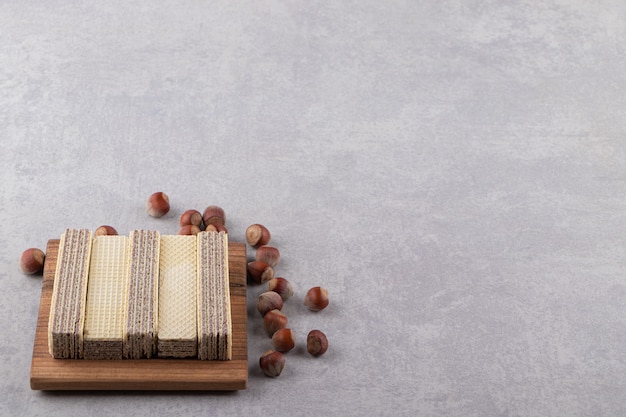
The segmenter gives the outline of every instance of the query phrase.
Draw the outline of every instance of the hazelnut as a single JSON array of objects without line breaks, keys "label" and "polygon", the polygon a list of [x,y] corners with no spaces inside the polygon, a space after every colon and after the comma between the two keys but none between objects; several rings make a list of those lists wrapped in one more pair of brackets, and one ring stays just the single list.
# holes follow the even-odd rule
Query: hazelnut
[{"label": "hazelnut", "polygon": [[94,233],[96,235],[94,236],[114,235],[118,235],[118,233],[116,229],[111,226],[107,225],[102,225],[97,228]]},{"label": "hazelnut", "polygon": [[270,338],[278,330],[286,327],[288,323],[288,319],[286,315],[279,310],[275,309],[268,312],[263,316],[263,320],[264,328]]},{"label": "hazelnut", "polygon": [[295,347],[295,333],[291,329],[287,328],[283,328],[278,330],[273,334],[272,339],[272,343],[276,350],[280,352],[287,352],[291,350]]},{"label": "hazelnut", "polygon": [[228,231],[226,227],[222,224],[218,223],[212,223],[214,224],[209,224],[207,225],[205,230],[211,232],[223,232],[228,233]]},{"label": "hazelnut", "polygon": [[271,235],[268,229],[264,226],[260,224],[254,224],[249,226],[246,230],[246,240],[248,244],[254,247],[256,246],[267,245],[270,241]]},{"label": "hazelnut", "polygon": [[30,275],[37,274],[42,272],[44,264],[45,259],[45,255],[43,251],[37,248],[29,248],[24,251],[21,256],[19,260],[19,267],[22,273]]},{"label": "hazelnut", "polygon": [[293,296],[294,292],[291,283],[286,279],[281,277],[277,277],[269,280],[268,285],[269,290],[276,292],[285,300],[286,300]]},{"label": "hazelnut", "polygon": [[225,214],[223,209],[218,206],[213,205],[206,207],[202,216],[205,225],[220,223],[223,225],[225,224]]},{"label": "hazelnut", "polygon": [[169,198],[165,193],[161,192],[156,192],[151,195],[148,200],[146,206],[148,214],[153,217],[161,217],[168,213],[170,209]]},{"label": "hazelnut", "polygon": [[200,228],[198,226],[194,225],[183,225],[178,232],[178,235],[196,235],[201,232]]},{"label": "hazelnut", "polygon": [[257,308],[261,315],[264,316],[269,312],[273,310],[281,310],[283,306],[283,301],[281,297],[277,293],[270,291],[260,294],[257,303]]},{"label": "hazelnut", "polygon": [[318,330],[311,330],[307,336],[307,352],[313,356],[319,356],[325,353],[328,347],[328,343],[326,335],[322,331]]},{"label": "hazelnut", "polygon": [[256,252],[256,260],[265,262],[272,267],[278,266],[280,259],[280,254],[277,248],[270,246],[265,245],[259,247]]},{"label": "hazelnut", "polygon": [[203,221],[202,214],[198,211],[194,209],[190,209],[182,213],[179,222],[179,226],[194,225],[201,229]]},{"label": "hazelnut", "polygon": [[247,268],[248,274],[253,281],[259,284],[264,283],[268,281],[274,277],[274,272],[273,268],[266,263],[261,261],[253,261],[248,263]]},{"label": "hazelnut", "polygon": [[329,303],[328,295],[328,291],[324,288],[318,286],[313,288],[309,289],[305,296],[304,301],[304,305],[313,311],[320,311],[327,307]]},{"label": "hazelnut", "polygon": [[285,364],[285,358],[283,354],[279,352],[272,350],[268,350],[260,357],[259,364],[262,371],[266,376],[271,377],[275,377],[279,376],[284,368]]}]

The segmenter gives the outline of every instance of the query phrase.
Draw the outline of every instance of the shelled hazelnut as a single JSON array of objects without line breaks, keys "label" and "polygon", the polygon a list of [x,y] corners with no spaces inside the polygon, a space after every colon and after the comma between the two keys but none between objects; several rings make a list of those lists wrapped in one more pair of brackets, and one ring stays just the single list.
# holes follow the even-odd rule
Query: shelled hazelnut
[{"label": "shelled hazelnut", "polygon": [[161,217],[168,213],[170,209],[169,199],[168,195],[162,192],[156,192],[151,195],[148,200],[146,206],[147,211],[150,216],[155,217]]},{"label": "shelled hazelnut", "polygon": [[284,355],[280,352],[272,350],[268,350],[260,357],[259,364],[262,371],[266,376],[271,377],[276,377],[280,375],[284,368],[285,364],[285,359]]},{"label": "shelled hazelnut", "polygon": [[259,295],[257,303],[257,308],[260,314],[264,316],[269,312],[273,310],[282,310],[283,306],[283,301],[281,297],[276,293],[272,291],[268,291]]},{"label": "shelled hazelnut", "polygon": [[37,274],[42,272],[44,264],[45,259],[45,255],[43,251],[37,248],[29,248],[24,251],[21,255],[19,262],[19,267],[22,273],[29,275]]},{"label": "shelled hazelnut", "polygon": [[268,312],[263,316],[263,320],[264,328],[270,338],[275,332],[280,329],[287,327],[288,321],[287,316],[278,309],[275,309]]},{"label": "shelled hazelnut", "polygon": [[329,303],[328,292],[326,289],[318,286],[313,288],[309,289],[305,296],[304,301],[304,305],[313,311],[320,311],[327,307]]},{"label": "shelled hazelnut", "polygon": [[295,347],[295,333],[291,329],[287,328],[283,328],[277,330],[272,336],[272,343],[276,350],[280,352],[287,352],[291,350]]},{"label": "shelled hazelnut", "polygon": [[263,245],[267,245],[271,239],[271,235],[268,229],[264,226],[260,224],[251,224],[246,230],[246,240],[248,244],[254,247]]},{"label": "shelled hazelnut", "polygon": [[219,232],[223,232],[228,233],[226,226],[220,223],[211,223],[213,224],[208,224],[205,229],[206,231]]},{"label": "shelled hazelnut", "polygon": [[178,232],[178,235],[196,235],[201,232],[201,230],[198,226],[189,224],[190,225],[186,225],[182,226]]},{"label": "shelled hazelnut", "polygon": [[307,352],[313,356],[320,356],[325,353],[328,348],[328,341],[326,335],[322,331],[318,330],[311,330],[307,336]]},{"label": "shelled hazelnut", "polygon": [[193,209],[189,209],[182,213],[179,220],[179,225],[182,227],[188,225],[193,225],[201,229],[203,224],[203,220],[202,215],[198,210]]},{"label": "shelled hazelnut", "polygon": [[224,210],[220,207],[215,205],[207,206],[202,215],[205,226],[207,226],[210,224],[214,224],[219,223],[223,225],[225,224],[225,214]]},{"label": "shelled hazelnut", "polygon": [[276,277],[268,280],[268,287],[270,291],[276,292],[285,300],[286,300],[292,297],[294,293],[293,288],[291,284],[287,279],[280,277]]},{"label": "shelled hazelnut", "polygon": [[268,263],[271,267],[275,267],[279,264],[280,258],[280,253],[277,248],[272,246],[264,245],[259,247],[258,248],[255,256],[257,261],[262,261]]},{"label": "shelled hazelnut", "polygon": [[103,225],[96,228],[96,229],[94,233],[96,237],[97,236],[113,235],[114,236],[118,235],[118,234],[117,230],[113,227],[108,225]]},{"label": "shelled hazelnut", "polygon": [[247,268],[248,274],[251,279],[258,284],[264,283],[270,280],[274,277],[274,272],[273,268],[264,262],[258,261],[252,261],[248,263]]}]

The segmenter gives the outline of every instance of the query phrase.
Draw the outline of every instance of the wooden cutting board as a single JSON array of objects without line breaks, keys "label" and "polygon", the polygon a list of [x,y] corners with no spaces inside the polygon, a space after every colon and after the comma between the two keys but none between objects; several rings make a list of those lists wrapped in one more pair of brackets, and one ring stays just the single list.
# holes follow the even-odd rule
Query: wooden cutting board
[{"label": "wooden cutting board", "polygon": [[229,262],[232,326],[233,333],[232,361],[204,361],[192,359],[98,360],[70,359],[53,359],[48,350],[48,322],[59,243],[59,239],[48,240],[43,276],[42,291],[33,351],[30,378],[31,389],[36,390],[238,390],[246,389],[248,376],[246,314],[246,248],[244,243],[229,242]]}]

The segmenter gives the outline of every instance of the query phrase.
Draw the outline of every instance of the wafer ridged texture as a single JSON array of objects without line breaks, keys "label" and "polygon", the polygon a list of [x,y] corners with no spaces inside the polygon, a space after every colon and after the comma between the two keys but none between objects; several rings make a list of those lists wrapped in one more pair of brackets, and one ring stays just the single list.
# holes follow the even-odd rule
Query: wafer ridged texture
[{"label": "wafer ridged texture", "polygon": [[128,253],[128,246],[129,238],[125,236],[96,236],[93,241],[89,271],[89,277],[84,332],[84,359],[123,359],[123,345],[124,325],[126,314],[127,291],[129,274]]},{"label": "wafer ridged texture", "polygon": [[196,236],[176,235],[161,235],[160,252],[158,325],[158,335],[157,348],[159,357],[175,357],[180,358],[197,356],[196,291],[197,241]]},{"label": "wafer ridged texture", "polygon": [[223,232],[202,232],[197,235],[198,243],[198,275],[197,286],[198,332],[198,358],[202,360],[228,360],[232,358],[232,326],[230,300],[228,261],[228,235]]},{"label": "wafer ridged texture", "polygon": [[129,281],[123,347],[124,358],[133,359],[151,358],[155,354],[158,323],[158,287],[160,234],[156,231],[140,230],[135,230],[130,232],[129,241]]},{"label": "wafer ridged texture", "polygon": [[67,229],[61,237],[55,274],[48,329],[48,336],[49,350],[53,358],[74,359],[83,357],[83,333],[90,257],[92,236],[91,231],[84,229]]}]

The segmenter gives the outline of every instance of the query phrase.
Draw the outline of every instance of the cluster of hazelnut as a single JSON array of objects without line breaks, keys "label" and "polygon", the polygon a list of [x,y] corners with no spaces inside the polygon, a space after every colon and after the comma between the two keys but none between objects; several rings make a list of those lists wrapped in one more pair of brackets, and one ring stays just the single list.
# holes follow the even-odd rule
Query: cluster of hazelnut
[{"label": "cluster of hazelnut", "polygon": [[[180,228],[178,232],[179,235],[194,235],[203,230],[228,232],[225,226],[225,214],[222,208],[214,205],[210,205],[201,213],[193,208],[182,213],[179,220]],[[45,254],[40,248],[29,248],[22,253],[19,262],[19,267],[22,273],[30,275],[42,273],[45,260]],[[149,215],[156,218],[162,217],[170,211],[169,196],[163,192],[156,192],[148,197],[146,204],[146,210]],[[109,225],[102,225],[95,229],[94,233],[96,236],[107,235],[118,235],[118,231],[113,227]]]},{"label": "cluster of hazelnut", "polygon": [[[249,245],[256,248],[255,260],[248,263],[248,274],[251,280],[258,284],[268,283],[268,290],[259,295],[257,306],[258,311],[263,317],[263,327],[269,337],[274,348],[264,352],[259,360],[259,365],[262,371],[266,376],[273,377],[279,376],[284,368],[286,360],[283,354],[292,350],[295,346],[295,332],[288,327],[288,317],[281,311],[285,301],[292,297],[294,293],[292,285],[287,279],[274,276],[274,269],[280,261],[280,253],[277,248],[268,245],[271,238],[269,230],[261,224],[253,224],[246,229],[246,240]],[[304,303],[311,311],[320,311],[327,307],[329,302],[327,289],[319,287],[313,287],[305,294]],[[325,353],[328,347],[328,342],[325,334],[321,331],[316,329],[309,332],[307,336],[307,351],[314,356],[319,356]]]},{"label": "cluster of hazelnut", "polygon": [[[209,205],[202,214],[198,210],[192,209],[187,210],[181,214],[179,221],[180,228],[178,232],[179,235],[195,235],[204,230],[222,232],[228,232],[225,226],[225,214],[223,208],[213,205]],[[168,213],[170,209],[169,198],[164,192],[156,192],[151,195],[146,204],[146,209],[149,215],[153,217],[161,217]]]}]

